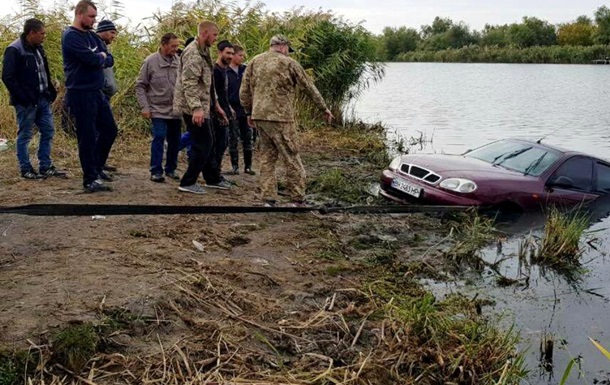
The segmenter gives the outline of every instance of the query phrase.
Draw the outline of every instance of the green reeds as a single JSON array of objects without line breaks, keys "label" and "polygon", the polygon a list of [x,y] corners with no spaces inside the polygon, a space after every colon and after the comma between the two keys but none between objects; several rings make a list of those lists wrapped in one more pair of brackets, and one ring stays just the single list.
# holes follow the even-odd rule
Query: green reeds
[{"label": "green reeds", "polygon": [[454,241],[453,245],[445,254],[445,259],[455,267],[466,266],[479,270],[486,266],[481,255],[481,249],[488,245],[496,239],[497,235],[493,219],[479,215],[475,210],[466,214],[463,220],[457,222],[452,226],[451,235]]},{"label": "green reeds", "polygon": [[587,215],[580,211],[563,212],[557,208],[553,207],[549,211],[546,222],[543,235],[536,253],[536,258],[537,262],[550,266],[560,268],[578,265],[580,257],[583,251],[581,247],[581,239],[589,225],[589,219]]}]

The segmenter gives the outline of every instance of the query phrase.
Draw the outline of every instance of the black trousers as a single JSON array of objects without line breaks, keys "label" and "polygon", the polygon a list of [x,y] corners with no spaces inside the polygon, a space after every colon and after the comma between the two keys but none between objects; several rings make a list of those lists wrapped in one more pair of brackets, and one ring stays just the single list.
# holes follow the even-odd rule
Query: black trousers
[{"label": "black trousers", "polygon": [[221,172],[222,168],[222,161],[226,150],[227,150],[229,142],[229,126],[223,126],[219,120],[213,117],[213,133],[214,139],[213,158],[213,162],[212,167],[219,176]]},{"label": "black trousers", "polygon": [[215,184],[220,182],[220,176],[214,168],[214,162],[212,157],[214,144],[214,138],[211,125],[211,121],[208,118],[203,121],[202,126],[195,125],[192,121],[192,115],[183,114],[183,118],[187,129],[190,134],[191,144],[191,155],[189,158],[189,163],[187,169],[180,182],[180,186],[189,186],[195,184],[201,173],[207,184]]},{"label": "black trousers", "polygon": [[85,186],[97,179],[106,162],[117,135],[117,127],[107,98],[101,91],[80,91],[68,90],[66,94],[66,101],[70,114],[74,121],[78,141],[79,157],[83,173],[83,185]]}]

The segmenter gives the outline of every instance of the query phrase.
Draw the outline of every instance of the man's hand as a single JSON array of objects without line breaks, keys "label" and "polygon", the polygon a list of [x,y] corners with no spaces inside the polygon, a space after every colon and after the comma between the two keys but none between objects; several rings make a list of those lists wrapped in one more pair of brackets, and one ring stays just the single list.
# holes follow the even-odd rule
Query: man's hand
[{"label": "man's hand", "polygon": [[202,109],[198,109],[194,111],[192,118],[192,122],[196,125],[201,127],[204,120],[204,113]]},{"label": "man's hand", "polygon": [[331,123],[334,118],[334,117],[330,110],[328,109],[327,108],[324,112],[324,119],[327,124],[331,124]]},{"label": "man's hand", "polygon": [[152,115],[150,111],[142,111],[142,116],[146,119],[151,119]]},{"label": "man's hand", "polygon": [[251,116],[247,116],[247,122],[250,127],[255,128],[256,128],[256,125],[254,121]]},{"label": "man's hand", "polygon": [[217,115],[218,113],[218,118],[222,126],[226,126],[229,125],[229,121],[226,114],[222,108],[217,104],[216,104],[215,108]]}]

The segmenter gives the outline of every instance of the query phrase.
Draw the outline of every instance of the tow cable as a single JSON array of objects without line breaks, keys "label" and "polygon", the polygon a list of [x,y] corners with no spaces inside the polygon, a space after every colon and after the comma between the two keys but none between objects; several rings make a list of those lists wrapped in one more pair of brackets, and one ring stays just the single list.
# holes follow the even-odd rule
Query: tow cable
[{"label": "tow cable", "polygon": [[317,212],[321,214],[343,213],[362,214],[392,214],[415,213],[437,213],[466,211],[469,206],[440,206],[422,205],[366,206],[330,207],[322,206],[300,207],[274,207],[252,206],[192,206],[170,205],[133,205],[111,204],[31,204],[19,206],[0,206],[0,214],[9,214],[35,216],[93,216],[100,215],[105,216],[128,215],[181,215],[204,214],[239,214],[262,213],[300,213]]}]

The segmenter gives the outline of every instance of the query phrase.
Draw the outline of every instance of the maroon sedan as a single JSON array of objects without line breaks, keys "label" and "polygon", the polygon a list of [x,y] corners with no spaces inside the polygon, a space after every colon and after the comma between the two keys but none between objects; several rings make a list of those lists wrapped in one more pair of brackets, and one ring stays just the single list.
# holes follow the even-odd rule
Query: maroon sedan
[{"label": "maroon sedan", "polygon": [[461,155],[439,155],[435,154],[405,155],[395,158],[381,176],[381,194],[386,198],[400,202],[439,205],[462,205],[527,210],[539,208],[548,204],[561,204],[565,205],[589,202],[610,192],[610,162],[584,154],[562,149],[537,142],[515,139],[507,139],[494,142]]}]

